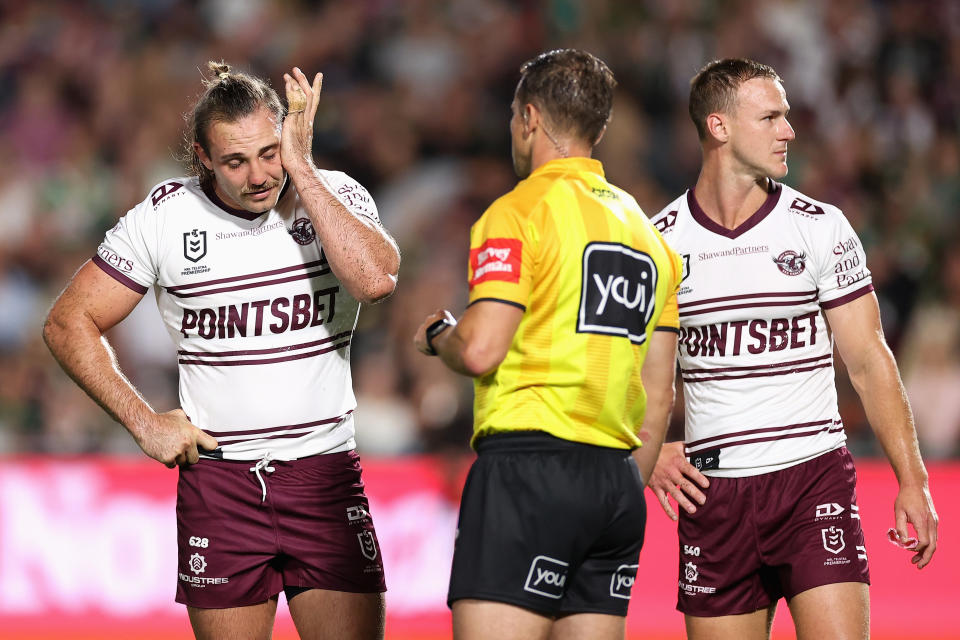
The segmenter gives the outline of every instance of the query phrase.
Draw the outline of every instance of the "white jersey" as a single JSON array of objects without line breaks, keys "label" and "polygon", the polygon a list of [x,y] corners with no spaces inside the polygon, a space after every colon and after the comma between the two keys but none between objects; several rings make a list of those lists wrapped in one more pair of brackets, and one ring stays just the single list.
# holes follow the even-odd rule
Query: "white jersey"
[{"label": "white jersey", "polygon": [[833,362],[833,342],[821,310],[840,306],[873,290],[862,244],[838,208],[812,199],[787,186],[775,183],[763,207],[735,230],[726,229],[709,219],[697,204],[692,189],[674,201],[652,219],[668,244],[684,258],[684,278],[677,293],[681,328],[678,348],[685,403],[685,451],[691,462],[709,476],[736,477],[761,474],[795,465],[844,445],[845,435],[838,409]]},{"label": "white jersey", "polygon": [[[283,460],[355,448],[352,414],[355,408],[349,359],[352,335],[360,306],[334,276],[294,186],[288,182],[275,208],[261,215],[228,207],[212,191],[204,192],[196,178],[177,178],[160,184],[108,232],[93,261],[109,275],[140,294],[154,284],[162,319],[177,348],[180,405],[193,423],[216,438],[221,448],[214,455],[237,460],[258,460],[267,455]],[[343,173],[320,171],[332,192],[352,213],[380,223],[375,204],[365,189]]]}]

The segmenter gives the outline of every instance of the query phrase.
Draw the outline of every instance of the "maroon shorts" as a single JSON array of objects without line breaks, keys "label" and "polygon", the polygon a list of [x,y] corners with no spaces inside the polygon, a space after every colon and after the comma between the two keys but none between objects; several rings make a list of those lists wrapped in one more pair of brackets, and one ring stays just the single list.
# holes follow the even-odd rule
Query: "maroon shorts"
[{"label": "maroon shorts", "polygon": [[691,515],[681,509],[678,530],[680,558],[679,569],[678,609],[688,615],[708,617],[748,613],[767,607],[781,597],[790,598],[813,587],[842,582],[869,582],[868,563],[856,500],[854,463],[846,448],[840,448],[793,467],[770,473],[740,478],[711,478],[706,503]]},{"label": "maroon shorts", "polygon": [[385,591],[383,564],[362,480],[359,456],[352,451],[314,456],[290,462],[273,461],[257,474],[251,470],[257,463],[201,459],[200,463],[180,469],[177,495],[178,581],[175,601],[198,608],[226,608],[262,603],[286,588],[294,592],[306,587],[348,592],[368,593]]}]

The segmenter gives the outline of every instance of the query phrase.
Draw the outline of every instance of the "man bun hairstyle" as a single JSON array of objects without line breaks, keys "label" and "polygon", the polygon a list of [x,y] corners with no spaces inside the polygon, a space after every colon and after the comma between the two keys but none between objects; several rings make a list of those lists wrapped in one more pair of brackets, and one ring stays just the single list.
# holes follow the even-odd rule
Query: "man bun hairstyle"
[{"label": "man bun hairstyle", "polygon": [[767,78],[780,82],[781,78],[772,67],[752,60],[741,58],[728,58],[712,61],[704,66],[692,79],[689,100],[689,114],[697,129],[700,140],[705,140],[707,136],[706,119],[711,113],[730,113],[735,106],[737,91],[743,83],[756,78]]},{"label": "man bun hairstyle", "polygon": [[248,74],[232,70],[224,61],[217,62],[211,61],[207,64],[210,77],[202,79],[205,89],[189,113],[185,117],[188,126],[185,135],[184,160],[188,165],[190,173],[199,177],[201,185],[206,186],[213,183],[214,173],[204,166],[194,148],[196,141],[209,156],[209,132],[212,125],[217,122],[232,123],[264,107],[275,116],[279,127],[286,112],[277,94],[264,79]]},{"label": "man bun hairstyle", "polygon": [[543,53],[523,64],[520,69],[521,77],[516,90],[516,98],[520,106],[531,103],[543,112],[549,123],[560,134],[573,135],[595,146],[610,118],[613,102],[613,91],[617,84],[612,72],[603,61],[589,53],[574,49],[558,49]]}]

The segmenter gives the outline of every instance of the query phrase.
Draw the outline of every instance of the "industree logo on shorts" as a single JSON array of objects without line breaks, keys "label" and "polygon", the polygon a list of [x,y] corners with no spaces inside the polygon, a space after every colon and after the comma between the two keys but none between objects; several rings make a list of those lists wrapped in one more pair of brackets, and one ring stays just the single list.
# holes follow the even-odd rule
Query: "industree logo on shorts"
[{"label": "industree logo on shorts", "polygon": [[212,585],[225,584],[229,582],[229,578],[225,577],[210,577],[200,576],[199,574],[204,573],[207,567],[207,563],[205,557],[195,552],[189,559],[189,568],[195,575],[192,576],[184,573],[179,573],[179,579],[184,582],[189,584],[194,587],[204,587],[208,585]]},{"label": "industree logo on shorts", "polygon": [[542,555],[538,555],[532,561],[524,587],[526,591],[554,599],[562,599],[568,568],[568,563]]}]

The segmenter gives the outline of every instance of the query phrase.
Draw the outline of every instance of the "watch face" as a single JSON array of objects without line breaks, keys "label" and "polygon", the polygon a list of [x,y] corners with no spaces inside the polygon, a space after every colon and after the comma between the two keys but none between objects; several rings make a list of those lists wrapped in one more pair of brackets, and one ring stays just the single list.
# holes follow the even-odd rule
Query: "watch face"
[{"label": "watch face", "polygon": [[427,344],[432,353],[431,355],[436,355],[436,352],[432,344],[432,340],[449,327],[455,325],[455,322],[451,322],[448,318],[444,317],[434,322],[425,329],[425,336]]},{"label": "watch face", "polygon": [[430,325],[426,330],[426,334],[428,339],[434,337],[445,330],[448,327],[452,324],[445,318],[441,318]]}]

